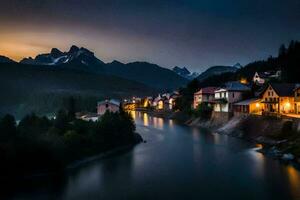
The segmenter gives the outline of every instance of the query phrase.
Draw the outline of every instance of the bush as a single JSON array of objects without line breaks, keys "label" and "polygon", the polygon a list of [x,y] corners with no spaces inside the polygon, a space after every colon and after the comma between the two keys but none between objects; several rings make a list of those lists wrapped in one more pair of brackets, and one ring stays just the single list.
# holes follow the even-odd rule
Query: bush
[{"label": "bush", "polygon": [[211,115],[213,110],[212,107],[207,104],[203,103],[199,104],[197,108],[194,111],[194,116],[196,117],[200,117],[202,119],[210,119]]}]

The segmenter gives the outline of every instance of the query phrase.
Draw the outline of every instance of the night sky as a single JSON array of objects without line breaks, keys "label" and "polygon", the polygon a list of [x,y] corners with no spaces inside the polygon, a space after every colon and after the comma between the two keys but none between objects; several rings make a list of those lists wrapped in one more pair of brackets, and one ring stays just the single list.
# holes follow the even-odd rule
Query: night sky
[{"label": "night sky", "polygon": [[287,43],[292,39],[300,39],[300,0],[180,0],[94,0],[0,0],[0,54],[19,60],[24,57],[33,56],[40,53],[49,52],[52,47],[57,47],[64,51],[68,50],[72,44],[85,47],[95,52],[96,56],[105,62],[109,62],[115,59],[123,62],[140,61],[147,61],[158,64],[164,67],[184,66],[199,72],[212,65],[232,65],[238,62],[242,64],[277,54],[278,48],[281,43]]}]

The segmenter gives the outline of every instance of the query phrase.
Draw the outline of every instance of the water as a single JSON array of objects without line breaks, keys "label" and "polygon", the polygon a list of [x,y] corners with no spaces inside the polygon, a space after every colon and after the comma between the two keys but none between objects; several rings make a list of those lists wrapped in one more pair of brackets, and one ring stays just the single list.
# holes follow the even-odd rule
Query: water
[{"label": "water", "polygon": [[146,114],[140,113],[134,113],[134,117],[137,124],[137,130],[147,142],[139,145],[132,149],[121,152],[97,161],[91,162],[73,170],[63,177],[54,180],[50,179],[31,184],[23,185],[13,192],[12,199],[134,199],[231,199],[243,200],[252,199],[268,199],[277,200],[300,199],[300,173],[291,166],[282,164],[255,151],[255,145],[241,140],[223,135],[216,134],[196,128],[191,128],[179,125],[171,120],[165,120],[160,118],[150,117]]}]

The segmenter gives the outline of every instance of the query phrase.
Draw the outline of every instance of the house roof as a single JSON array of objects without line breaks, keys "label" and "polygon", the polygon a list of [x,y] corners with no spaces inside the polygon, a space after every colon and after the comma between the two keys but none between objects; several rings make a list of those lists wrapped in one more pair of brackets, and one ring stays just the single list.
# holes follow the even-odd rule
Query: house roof
[{"label": "house roof", "polygon": [[277,77],[278,75],[277,76],[278,71],[268,71],[264,72],[256,72],[260,78],[266,78]]},{"label": "house roof", "polygon": [[252,103],[258,102],[261,100],[257,98],[252,98],[250,99],[244,100],[236,103],[233,105],[250,105]]},{"label": "house roof", "polygon": [[201,88],[200,90],[195,93],[196,94],[214,94],[214,92],[219,88],[215,87],[204,87],[206,88]]},{"label": "house roof", "polygon": [[248,91],[251,89],[248,86],[237,81],[233,81],[235,82],[227,82],[225,85],[226,90],[231,91]]},{"label": "house roof", "polygon": [[120,106],[120,101],[119,101],[115,99],[110,99],[112,100],[106,100],[98,102],[98,106],[100,104],[104,104],[108,103],[113,104],[117,106]]},{"label": "house roof", "polygon": [[271,86],[278,96],[287,97],[293,97],[294,95],[295,84],[283,83],[270,83],[270,84],[266,86],[264,90],[263,90],[261,94],[265,93],[265,91],[269,88],[267,87]]},{"label": "house roof", "polygon": [[268,78],[270,76],[264,72],[257,72],[258,76],[261,78]]},{"label": "house roof", "polygon": [[201,89],[202,91],[202,93],[209,94],[214,94],[214,91],[218,89],[215,87],[206,87]]}]

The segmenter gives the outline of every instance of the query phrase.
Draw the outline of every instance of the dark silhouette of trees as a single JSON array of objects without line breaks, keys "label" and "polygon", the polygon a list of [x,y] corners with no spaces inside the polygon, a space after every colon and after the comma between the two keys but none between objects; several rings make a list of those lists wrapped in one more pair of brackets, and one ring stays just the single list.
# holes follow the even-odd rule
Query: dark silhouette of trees
[{"label": "dark silhouette of trees", "polygon": [[0,119],[0,158],[1,162],[0,169],[0,177],[9,176],[18,176],[34,172],[40,172],[52,170],[60,170],[68,163],[75,160],[111,149],[112,148],[124,145],[132,145],[138,142],[135,132],[135,124],[130,114],[121,109],[120,112],[115,113],[107,112],[96,122],[89,121],[85,121],[77,119],[71,120],[68,115],[67,111],[61,110],[57,113],[56,118],[51,120],[45,117],[39,117],[33,113],[24,117],[17,126],[13,116],[7,115]]},{"label": "dark silhouette of trees", "polygon": [[189,113],[191,112],[191,107],[193,100],[193,95],[199,88],[199,81],[196,79],[195,79],[190,82],[189,82],[185,88],[181,88],[179,92],[180,93],[180,97],[177,98],[175,104],[175,109],[179,109],[181,111]]},{"label": "dark silhouette of trees", "polygon": [[291,41],[287,49],[285,54],[281,54],[279,55],[277,60],[280,66],[281,64],[282,68],[282,73],[283,81],[293,83],[299,83],[300,81],[300,75],[299,77],[300,71],[300,42],[296,41]]},{"label": "dark silhouette of trees", "polygon": [[0,142],[6,142],[15,138],[17,133],[16,124],[15,118],[11,115],[6,115],[1,119],[0,120]]}]

